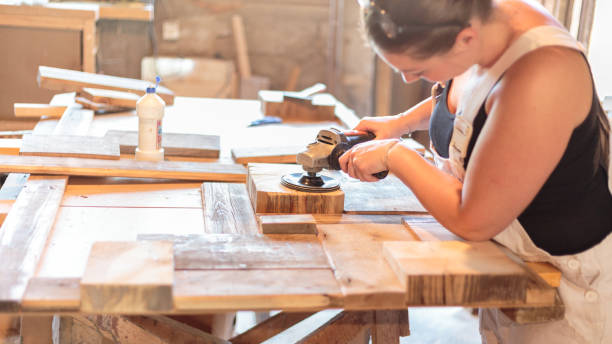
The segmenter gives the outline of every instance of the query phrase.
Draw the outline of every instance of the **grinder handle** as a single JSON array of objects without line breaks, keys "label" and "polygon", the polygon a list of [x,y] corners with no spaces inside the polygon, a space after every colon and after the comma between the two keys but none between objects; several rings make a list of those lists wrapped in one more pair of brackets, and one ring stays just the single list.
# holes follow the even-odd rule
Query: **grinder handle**
[{"label": "grinder handle", "polygon": [[[371,132],[364,132],[354,135],[349,135],[354,132],[349,132],[350,134],[345,136],[348,142],[346,150],[347,150],[358,144],[375,139],[376,135]],[[388,175],[389,171],[385,170],[386,171],[381,171],[373,174],[373,176],[379,179],[384,179]],[[342,154],[345,152],[343,150]]]}]

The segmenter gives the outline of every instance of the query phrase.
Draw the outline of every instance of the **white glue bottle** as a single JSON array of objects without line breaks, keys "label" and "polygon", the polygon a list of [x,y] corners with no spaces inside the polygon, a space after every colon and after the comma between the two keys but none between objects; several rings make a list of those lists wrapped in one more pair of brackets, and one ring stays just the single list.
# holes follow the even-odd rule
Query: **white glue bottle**
[{"label": "white glue bottle", "polygon": [[165,102],[156,93],[156,89],[162,79],[158,76],[156,79],[157,83],[155,87],[151,86],[147,87],[146,94],[137,101],[136,108],[137,114],[139,118],[138,141],[138,146],[135,151],[135,156],[136,160],[153,161],[160,161],[164,159],[164,150],[162,147],[162,121],[164,114]]}]

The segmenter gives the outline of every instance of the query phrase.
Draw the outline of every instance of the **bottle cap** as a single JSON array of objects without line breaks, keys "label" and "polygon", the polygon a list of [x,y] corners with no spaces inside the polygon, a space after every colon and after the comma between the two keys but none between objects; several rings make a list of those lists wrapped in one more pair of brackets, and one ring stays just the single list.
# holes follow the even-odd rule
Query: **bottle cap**
[{"label": "bottle cap", "polygon": [[156,82],[155,86],[151,85],[149,85],[146,89],[146,93],[155,93],[158,86],[161,81],[161,77],[160,76],[156,76]]}]

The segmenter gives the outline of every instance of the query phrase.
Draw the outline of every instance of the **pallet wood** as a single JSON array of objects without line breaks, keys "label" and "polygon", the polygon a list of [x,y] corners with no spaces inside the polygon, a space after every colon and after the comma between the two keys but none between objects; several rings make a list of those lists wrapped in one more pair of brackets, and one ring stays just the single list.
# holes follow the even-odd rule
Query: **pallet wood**
[{"label": "pallet wood", "polygon": [[217,183],[203,183],[201,187],[202,205],[204,216],[205,229],[206,233],[229,233],[253,235],[258,235],[258,228],[246,188],[245,184]]},{"label": "pallet wood", "polygon": [[[71,70],[43,66],[39,66],[38,75],[38,82],[40,87],[48,89],[69,92],[78,92],[85,88],[93,88],[132,92],[141,95],[145,95],[146,89],[151,83],[146,81],[105,75],[75,71]],[[160,86],[157,89],[157,94],[165,101],[166,105],[173,105],[174,101],[174,94],[170,90]]]},{"label": "pallet wood", "polygon": [[89,100],[94,103],[105,104],[113,107],[126,108],[130,108],[135,109],[137,101],[141,98],[139,95],[134,93],[102,89],[90,88],[84,88],[80,93],[81,96]]},{"label": "pallet wood", "polygon": [[68,178],[67,177],[43,178],[33,176],[28,179],[23,191],[19,195],[11,210],[0,229],[0,261],[6,262],[0,266],[0,305],[0,311],[19,311],[29,278],[33,276],[38,263],[38,259],[44,250],[48,235],[54,222]]},{"label": "pallet wood", "polygon": [[[165,156],[176,156],[206,158],[219,158],[220,152],[220,136],[212,135],[186,134],[162,133],[162,144]],[[129,131],[109,130],[104,137],[119,141],[121,154],[134,154],[135,150],[138,145],[138,131]]]},{"label": "pallet wood", "polygon": [[115,142],[99,137],[80,136],[58,135],[24,135],[21,144],[20,155],[31,156],[44,156],[67,157],[118,160],[120,159],[119,145]]},{"label": "pallet wood", "polygon": [[171,235],[138,235],[139,240],[162,240],[174,242],[174,264],[175,270],[243,270],[248,269],[253,270],[276,269],[324,269],[329,268],[328,260],[318,241],[312,237],[293,237],[272,238],[240,234],[208,234],[204,235],[175,236]]},{"label": "pallet wood", "polygon": [[22,118],[39,118],[45,116],[51,118],[60,118],[65,111],[68,106],[56,106],[48,104],[17,103],[14,103],[14,113],[15,117]]},{"label": "pallet wood", "polygon": [[30,312],[78,312],[80,305],[80,278],[66,278],[32,277],[29,282],[24,296],[22,300],[22,310]]},{"label": "pallet wood", "polygon": [[286,173],[299,172],[302,167],[295,165],[257,164],[248,164],[248,181],[247,188],[251,202],[256,213],[295,213],[302,214],[306,213],[329,214],[342,214],[345,196],[344,191],[340,190],[324,193],[310,193],[293,190],[281,185],[280,180],[281,176]]},{"label": "pallet wood", "polygon": [[232,157],[236,163],[244,164],[255,163],[288,163],[295,164],[297,156],[299,153],[305,150],[304,145],[297,146],[293,146],[277,145],[279,146],[267,147],[236,147],[231,150]]},{"label": "pallet wood", "polygon": [[399,224],[402,217],[395,215],[354,215],[346,214],[334,215],[312,214],[293,214],[289,215],[258,215],[258,221],[262,234],[317,234],[317,224],[351,224],[368,223],[391,224]]},{"label": "pallet wood", "polygon": [[81,310],[87,312],[112,312],[129,314],[168,311],[172,310],[173,306],[172,295],[173,275],[174,269],[172,243],[161,241],[143,242],[97,242],[92,247],[85,271],[81,281]]},{"label": "pallet wood", "polygon": [[229,340],[232,344],[243,344],[260,343],[274,336],[314,314],[311,312],[281,312],[239,335],[234,337]]},{"label": "pallet wood", "polygon": [[336,99],[329,94],[317,94],[305,99],[290,97],[286,92],[280,91],[274,91],[264,90],[257,93],[262,106],[262,113],[266,116],[273,116],[282,118],[289,121],[324,121],[335,120]]},{"label": "pallet wood", "polygon": [[318,225],[318,236],[328,256],[336,277],[340,285],[344,298],[344,309],[359,309],[365,307],[380,309],[394,309],[403,308],[406,290],[401,284],[396,275],[386,263],[384,258],[382,249],[384,241],[410,241],[416,239],[402,225],[376,224],[342,224],[338,225]]},{"label": "pallet wood", "polygon": [[246,178],[246,171],[242,165],[172,161],[151,162],[120,159],[122,160],[111,160],[68,158],[20,156],[8,156],[2,155],[0,159],[0,172],[44,174],[53,175],[124,177],[143,178],[154,178],[209,181],[238,182],[244,182]]},{"label": "pallet wood", "polygon": [[279,309],[288,310],[318,309],[341,306],[339,286],[330,269],[301,269],[279,270],[180,270],[175,272],[174,299],[176,312],[234,311],[247,309],[254,310],[272,310]]}]

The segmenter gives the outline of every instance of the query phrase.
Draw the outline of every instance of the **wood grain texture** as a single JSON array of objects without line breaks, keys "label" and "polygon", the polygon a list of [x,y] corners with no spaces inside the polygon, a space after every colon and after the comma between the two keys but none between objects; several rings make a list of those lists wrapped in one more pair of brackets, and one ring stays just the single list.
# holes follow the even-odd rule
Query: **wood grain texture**
[{"label": "wood grain texture", "polygon": [[78,312],[80,305],[80,278],[60,278],[38,277],[33,277],[28,284],[25,294],[22,301],[22,310],[28,312]]},{"label": "wood grain texture", "polygon": [[43,178],[31,176],[22,190],[0,229],[0,259],[3,263],[0,267],[0,311],[18,311],[27,286],[28,281],[33,275],[38,264],[38,260],[44,249],[48,235],[54,222],[68,178],[67,177]]},{"label": "wood grain texture", "polygon": [[418,306],[488,304],[519,303],[525,300],[525,292],[529,275],[522,268],[507,257],[495,244],[488,242],[428,241],[430,242],[384,242],[383,247],[385,257],[407,289],[406,298],[408,305]]},{"label": "wood grain texture", "polygon": [[136,109],[136,104],[141,96],[135,93],[118,91],[101,89],[91,88],[84,88],[80,93],[81,96],[95,103],[106,104],[111,106]]},{"label": "wood grain texture", "polygon": [[202,205],[204,213],[205,231],[208,233],[228,233],[254,235],[258,235],[258,228],[246,188],[245,184],[217,183],[203,183],[201,187],[202,201]]},{"label": "wood grain texture", "polygon": [[416,239],[402,225],[376,224],[341,224],[337,225],[318,225],[318,236],[329,259],[343,294],[345,309],[392,309],[403,308],[406,290],[385,260],[382,249],[384,241],[410,241]]},{"label": "wood grain texture", "polygon": [[60,118],[65,111],[68,106],[57,106],[46,104],[17,103],[14,103],[14,113],[15,117],[35,118],[39,118],[45,116],[51,118]]},{"label": "wood grain texture", "polygon": [[293,190],[281,185],[280,180],[281,176],[287,173],[299,172],[302,167],[295,165],[263,164],[248,164],[248,181],[247,188],[251,202],[256,213],[295,213],[302,214],[306,213],[329,214],[342,214],[345,196],[343,191],[339,190],[325,193],[310,193]]},{"label": "wood grain texture", "polygon": [[149,178],[234,182],[244,182],[246,178],[246,171],[242,165],[234,164],[207,163],[172,161],[151,162],[121,159],[117,160],[84,159],[76,158],[41,157],[20,156],[0,156],[0,172],[10,172],[57,175],[95,176]]},{"label": "wood grain texture", "polygon": [[85,312],[110,312],[131,314],[168,311],[173,309],[172,292],[174,267],[172,243],[161,241],[142,241],[140,242],[97,242],[92,246],[85,271],[81,281],[81,310]]},{"label": "wood grain texture", "polygon": [[313,236],[285,236],[278,238],[265,237],[239,234],[208,234],[204,235],[175,236],[171,235],[138,235],[139,240],[165,240],[174,242],[174,250],[175,270],[229,270],[300,269],[322,269],[329,268],[328,260],[318,241]]},{"label": "wood grain texture", "polygon": [[290,327],[307,318],[315,313],[310,312],[281,312],[268,319],[243,333],[228,340],[233,344],[245,344],[260,343],[276,335]]},{"label": "wood grain texture", "polygon": [[519,324],[529,324],[553,321],[563,319],[565,314],[565,307],[558,292],[555,295],[555,300],[554,305],[546,307],[531,307],[509,308],[501,308],[501,311],[509,318],[513,321]]},{"label": "wood grain texture", "polygon": [[391,224],[399,224],[401,220],[401,216],[397,215],[363,215],[341,214],[334,215],[318,214],[284,214],[280,215],[261,215],[257,216],[262,234],[317,234],[317,224],[364,224],[368,223]]},{"label": "wood grain texture", "polygon": [[340,291],[337,283],[330,269],[289,269],[279,270],[189,270],[177,271],[175,275],[174,296],[175,308],[177,312],[232,311],[248,309],[253,310],[272,310],[276,309],[291,310],[316,309],[338,306]]},{"label": "wood grain texture", "polygon": [[[80,91],[84,88],[93,88],[132,92],[141,95],[145,95],[146,89],[151,83],[146,81],[105,75],[77,71],[43,66],[39,66],[38,75],[38,83],[40,87],[48,89],[67,92]],[[174,104],[174,94],[169,90],[161,86],[157,88],[157,94],[166,102],[166,106]]]},{"label": "wood grain texture", "polygon": [[88,158],[114,160],[119,160],[120,157],[119,146],[116,142],[99,137],[59,135],[24,135],[20,150],[20,155],[35,156],[75,157],[78,158]]},{"label": "wood grain texture", "polygon": [[[171,133],[162,133],[162,144],[165,156],[176,156],[206,158],[218,158],[220,154],[220,137],[216,135],[182,134]],[[106,138],[110,138],[119,142],[121,154],[135,154],[135,149],[138,145],[138,131],[133,131],[109,130],[106,134]]]},{"label": "wood grain texture", "polygon": [[297,146],[277,145],[279,146],[267,147],[236,147],[231,150],[232,157],[236,163],[244,164],[253,163],[288,163],[295,164],[297,155],[305,149],[304,145]]}]

